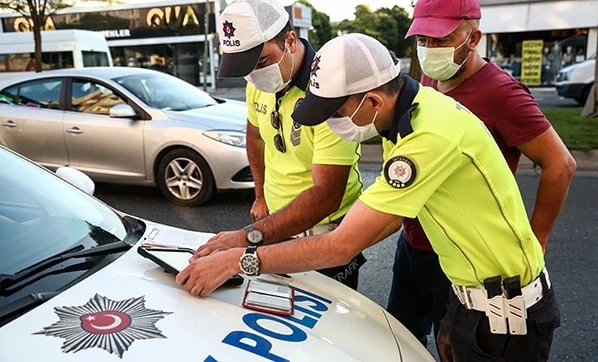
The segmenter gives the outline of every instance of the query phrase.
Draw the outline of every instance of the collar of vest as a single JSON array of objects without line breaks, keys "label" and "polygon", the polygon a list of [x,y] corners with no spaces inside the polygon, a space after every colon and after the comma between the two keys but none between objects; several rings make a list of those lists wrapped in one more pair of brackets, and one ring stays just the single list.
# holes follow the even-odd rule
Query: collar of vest
[{"label": "collar of vest", "polygon": [[310,78],[311,65],[312,61],[315,56],[315,52],[314,50],[308,41],[300,37],[299,39],[305,47],[305,52],[301,67],[297,75],[292,81],[286,89],[282,91],[277,93],[277,98],[281,97],[293,87],[296,87],[300,89],[304,92],[308,91],[307,90]]},{"label": "collar of vest", "polygon": [[411,116],[414,110],[418,107],[418,103],[412,103],[419,90],[420,84],[411,77],[407,75],[401,75],[403,83],[397,103],[392,125],[390,129],[381,135],[394,143],[397,143],[397,136],[403,138],[413,132],[413,129],[411,125]]}]

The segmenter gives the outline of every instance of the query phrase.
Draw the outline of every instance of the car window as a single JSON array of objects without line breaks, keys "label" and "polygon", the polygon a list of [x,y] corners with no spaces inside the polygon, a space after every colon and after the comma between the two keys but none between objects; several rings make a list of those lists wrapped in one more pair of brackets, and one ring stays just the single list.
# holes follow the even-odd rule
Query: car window
[{"label": "car window", "polygon": [[178,78],[159,72],[152,72],[150,73],[142,73],[113,79],[118,83],[132,93],[146,104],[152,107],[165,110],[182,111],[210,106],[217,104],[217,101],[207,93],[200,90],[196,87]]},{"label": "car window", "polygon": [[1,101],[19,105],[37,108],[59,109],[60,105],[60,99],[63,81],[62,79],[57,79],[54,78],[50,79],[37,80],[23,83],[4,89],[0,94]]},{"label": "car window", "polygon": [[117,95],[110,89],[101,84],[87,80],[73,80],[71,90],[72,88],[72,96],[71,100],[72,110],[77,112],[104,115],[109,115],[110,108],[118,104],[124,104],[125,102],[122,98]]}]

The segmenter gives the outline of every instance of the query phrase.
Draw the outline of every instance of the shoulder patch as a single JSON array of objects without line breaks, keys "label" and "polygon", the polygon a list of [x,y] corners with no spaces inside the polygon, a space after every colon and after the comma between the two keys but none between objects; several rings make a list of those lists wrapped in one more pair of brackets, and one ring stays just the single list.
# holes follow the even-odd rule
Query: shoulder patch
[{"label": "shoulder patch", "polygon": [[386,163],[384,170],[384,175],[389,185],[398,189],[406,188],[412,184],[416,177],[417,171],[414,162],[405,156],[395,156]]}]

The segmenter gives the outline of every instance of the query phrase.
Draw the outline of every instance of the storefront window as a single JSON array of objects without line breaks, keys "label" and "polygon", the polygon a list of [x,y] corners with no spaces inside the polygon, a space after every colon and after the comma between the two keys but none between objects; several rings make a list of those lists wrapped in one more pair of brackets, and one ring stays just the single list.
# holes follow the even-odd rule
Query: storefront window
[{"label": "storefront window", "polygon": [[556,75],[561,68],[583,61],[588,57],[587,50],[587,39],[588,29],[570,29],[566,30],[543,31],[514,33],[499,33],[489,34],[487,56],[517,79],[521,80],[531,86],[548,85],[553,85]]},{"label": "storefront window", "polygon": [[[164,72],[178,77],[194,85],[202,85],[203,73],[202,65],[203,57],[203,42],[194,42],[192,43],[181,43],[165,45],[164,44],[137,46],[111,47],[111,51],[114,66],[142,67]],[[210,71],[208,63],[208,72]]]}]

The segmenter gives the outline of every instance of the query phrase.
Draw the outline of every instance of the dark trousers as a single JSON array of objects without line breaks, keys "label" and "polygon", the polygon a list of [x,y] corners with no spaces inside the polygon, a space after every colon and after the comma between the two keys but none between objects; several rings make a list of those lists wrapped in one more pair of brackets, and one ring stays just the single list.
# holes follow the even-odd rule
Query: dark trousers
[{"label": "dark trousers", "polygon": [[554,331],[560,324],[560,312],[552,289],[545,288],[543,299],[527,310],[527,335],[494,334],[490,333],[489,321],[483,312],[466,309],[458,300],[455,294],[451,291],[446,315],[442,321],[438,339],[439,351],[442,361],[494,361],[525,362],[548,361]]},{"label": "dark trousers", "polygon": [[430,332],[432,326],[434,326],[434,335],[437,336],[441,320],[445,313],[449,295],[450,283],[441,269],[437,256],[434,252],[422,251],[414,249],[407,243],[402,230],[398,240],[393,269],[393,276],[387,310],[391,314],[405,326],[422,344],[427,345],[427,336]]},{"label": "dark trousers", "polygon": [[361,253],[360,253],[350,261],[347,265],[318,270],[318,272],[330,277],[351,288],[357,291],[358,285],[359,268],[366,262],[365,256]]}]

